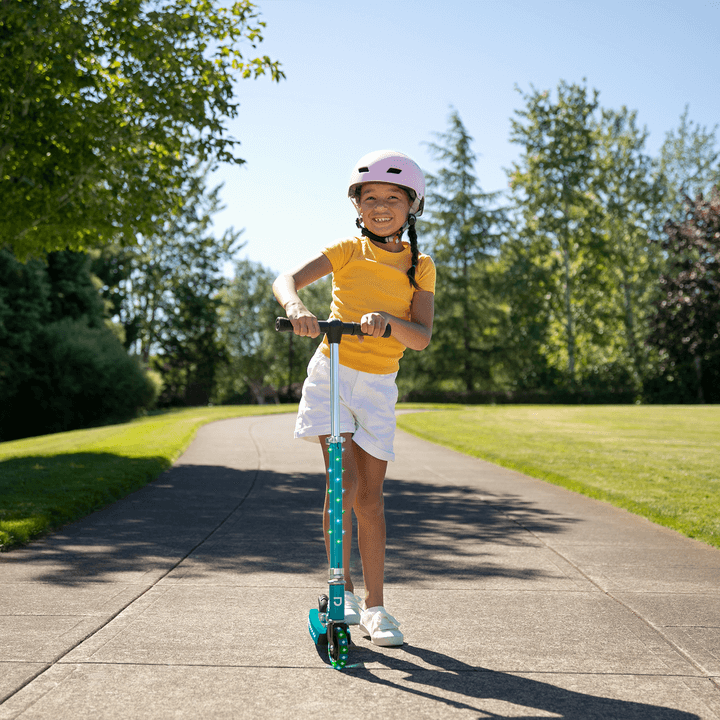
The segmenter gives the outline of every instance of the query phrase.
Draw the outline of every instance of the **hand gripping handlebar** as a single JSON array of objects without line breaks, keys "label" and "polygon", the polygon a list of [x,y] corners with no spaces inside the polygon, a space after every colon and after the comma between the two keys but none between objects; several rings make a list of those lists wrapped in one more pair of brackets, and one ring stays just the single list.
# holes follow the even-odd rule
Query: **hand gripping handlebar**
[{"label": "hand gripping handlebar", "polygon": [[[327,334],[329,342],[340,342],[339,337],[343,335],[349,335],[364,336],[368,334],[362,331],[360,323],[344,323],[339,320],[331,320],[329,321],[318,321],[321,332]],[[292,324],[288,318],[278,317],[276,320],[275,329],[280,332],[293,332]],[[391,325],[388,324],[382,337],[386,338],[391,336]]]}]

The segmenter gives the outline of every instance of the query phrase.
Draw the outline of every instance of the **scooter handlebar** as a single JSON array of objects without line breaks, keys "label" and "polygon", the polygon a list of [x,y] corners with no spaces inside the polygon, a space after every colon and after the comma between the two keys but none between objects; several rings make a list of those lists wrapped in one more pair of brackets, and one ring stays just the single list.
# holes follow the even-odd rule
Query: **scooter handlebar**
[{"label": "scooter handlebar", "polygon": [[[338,320],[326,321],[320,320],[319,324],[321,332],[327,334],[333,331],[337,332],[341,329],[340,335],[349,335],[364,336],[368,334],[362,331],[360,323],[344,323]],[[275,329],[279,332],[293,332],[292,324],[288,318],[278,317],[276,320]],[[391,334],[391,325],[387,324],[385,331],[382,337],[387,339]]]}]

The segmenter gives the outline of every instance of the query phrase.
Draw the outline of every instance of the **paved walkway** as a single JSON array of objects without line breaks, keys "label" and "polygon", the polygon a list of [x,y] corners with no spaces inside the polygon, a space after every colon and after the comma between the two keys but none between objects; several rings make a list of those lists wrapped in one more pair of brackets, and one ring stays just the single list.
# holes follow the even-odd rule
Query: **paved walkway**
[{"label": "paved walkway", "polygon": [[0,555],[0,719],[197,718],[389,718],[393,720],[435,718],[712,719],[720,719],[720,552],[601,503],[399,433],[387,480],[388,554],[386,605],[401,621],[407,644],[395,649],[377,648],[356,631],[349,661],[357,665],[342,672],[331,670],[306,631],[307,614],[326,585],[326,562],[319,524],[323,490],[321,456],[318,447],[291,440],[292,416],[282,415],[222,421],[204,427],[176,466],[148,487],[28,548]]}]

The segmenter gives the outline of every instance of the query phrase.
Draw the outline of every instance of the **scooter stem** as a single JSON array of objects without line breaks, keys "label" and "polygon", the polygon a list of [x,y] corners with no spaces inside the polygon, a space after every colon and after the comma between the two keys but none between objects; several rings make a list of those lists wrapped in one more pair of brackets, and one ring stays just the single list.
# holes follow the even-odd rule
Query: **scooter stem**
[{"label": "scooter stem", "polygon": [[342,444],[344,440],[340,434],[339,367],[339,345],[342,334],[342,324],[338,320],[337,327],[330,327],[327,334],[330,351],[331,436],[327,439],[329,456],[329,545],[330,549],[329,590],[329,602],[328,615],[330,620],[337,622],[344,622],[344,599],[345,583],[343,563],[343,500],[342,477]]}]

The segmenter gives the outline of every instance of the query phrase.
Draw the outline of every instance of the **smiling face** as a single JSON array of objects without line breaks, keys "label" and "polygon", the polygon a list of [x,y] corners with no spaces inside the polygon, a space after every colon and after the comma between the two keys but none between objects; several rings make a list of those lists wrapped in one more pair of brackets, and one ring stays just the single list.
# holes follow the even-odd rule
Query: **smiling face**
[{"label": "smiling face", "polygon": [[399,186],[387,183],[364,183],[360,189],[359,207],[362,219],[366,228],[375,234],[385,238],[397,233],[406,222],[411,205],[408,193]]}]

